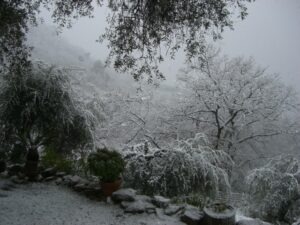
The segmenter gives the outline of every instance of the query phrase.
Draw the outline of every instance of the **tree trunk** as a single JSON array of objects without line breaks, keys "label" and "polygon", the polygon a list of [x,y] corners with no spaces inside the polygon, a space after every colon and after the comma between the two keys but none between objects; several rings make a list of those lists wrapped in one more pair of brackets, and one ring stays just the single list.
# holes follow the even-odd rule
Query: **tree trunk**
[{"label": "tree trunk", "polygon": [[31,147],[28,151],[26,159],[25,168],[25,174],[29,179],[31,181],[37,180],[36,179],[38,175],[38,169],[39,155],[38,151],[36,147]]}]

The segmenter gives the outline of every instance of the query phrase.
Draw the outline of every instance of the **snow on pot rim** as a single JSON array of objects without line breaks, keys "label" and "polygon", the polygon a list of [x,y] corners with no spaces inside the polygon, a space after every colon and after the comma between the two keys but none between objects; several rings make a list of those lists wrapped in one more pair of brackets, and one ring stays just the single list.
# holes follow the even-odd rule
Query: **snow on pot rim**
[{"label": "snow on pot rim", "polygon": [[[232,206],[228,204],[220,203],[215,203],[205,207],[204,208],[203,210],[206,215],[212,218],[219,219],[224,219],[229,218],[235,216],[236,212],[236,209]],[[227,208],[225,210],[220,212],[217,212],[212,208],[217,205],[223,205]]]}]

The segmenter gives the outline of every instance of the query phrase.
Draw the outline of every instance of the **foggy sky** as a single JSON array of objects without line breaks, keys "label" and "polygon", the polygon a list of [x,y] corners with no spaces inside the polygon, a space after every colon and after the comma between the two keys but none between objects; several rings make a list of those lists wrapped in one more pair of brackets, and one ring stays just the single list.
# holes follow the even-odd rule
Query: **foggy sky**
[{"label": "foggy sky", "polygon": [[[243,21],[236,20],[234,26],[234,30],[226,30],[223,35],[223,39],[214,44],[220,46],[224,53],[230,56],[243,56],[247,57],[252,56],[258,64],[264,67],[268,67],[269,72],[277,72],[290,84],[295,85],[299,91],[300,80],[300,0],[255,0],[257,1],[249,5],[249,16]],[[64,30],[61,35],[71,43],[80,47],[91,53],[92,58],[104,60],[108,54],[108,50],[105,44],[96,43],[96,40],[104,31],[106,24],[105,18],[108,12],[107,8],[104,7],[96,9],[94,19],[82,18],[75,22],[72,28]],[[175,60],[169,60],[161,66],[162,71],[166,74],[169,80],[174,80],[178,70],[184,66],[184,57],[181,53]],[[45,22],[51,24],[50,18],[46,18]]]}]

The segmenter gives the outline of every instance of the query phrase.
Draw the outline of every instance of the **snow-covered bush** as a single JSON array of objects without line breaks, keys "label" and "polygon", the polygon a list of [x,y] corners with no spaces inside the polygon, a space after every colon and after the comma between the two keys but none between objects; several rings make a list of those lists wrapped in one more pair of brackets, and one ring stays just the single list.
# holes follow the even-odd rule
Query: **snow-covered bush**
[{"label": "snow-covered bush", "polygon": [[290,156],[280,156],[271,160],[264,166],[258,169],[254,169],[247,177],[247,183],[249,188],[250,200],[250,205],[249,209],[251,214],[259,217],[269,221],[282,220],[287,210],[287,206],[299,196],[299,185],[294,175],[299,171],[300,165],[297,159]]},{"label": "snow-covered bush", "polygon": [[231,168],[232,164],[231,158],[223,150],[211,150],[205,136],[198,133],[195,137],[187,140],[181,140],[174,143],[172,148],[164,149],[153,148],[147,143],[134,146],[125,151],[126,171],[124,175],[124,179],[127,185],[138,189],[147,194],[160,194],[168,196],[175,196],[185,194],[189,194],[193,192],[205,192],[209,194],[213,194],[221,190],[228,191],[230,187],[228,180],[227,170]]}]

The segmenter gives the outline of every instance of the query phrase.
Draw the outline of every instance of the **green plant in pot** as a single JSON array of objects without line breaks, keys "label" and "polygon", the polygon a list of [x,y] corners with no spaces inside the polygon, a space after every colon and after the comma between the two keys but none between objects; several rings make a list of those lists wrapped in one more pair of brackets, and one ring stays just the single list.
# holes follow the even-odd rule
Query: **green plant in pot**
[{"label": "green plant in pot", "polygon": [[125,166],[125,163],[120,153],[114,150],[110,150],[106,148],[100,148],[95,152],[90,154],[88,158],[88,164],[90,172],[96,176],[100,179],[101,183],[102,190],[105,196],[109,196],[115,191],[119,189],[122,183],[121,174],[124,170]]}]

